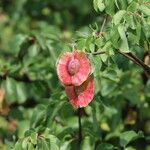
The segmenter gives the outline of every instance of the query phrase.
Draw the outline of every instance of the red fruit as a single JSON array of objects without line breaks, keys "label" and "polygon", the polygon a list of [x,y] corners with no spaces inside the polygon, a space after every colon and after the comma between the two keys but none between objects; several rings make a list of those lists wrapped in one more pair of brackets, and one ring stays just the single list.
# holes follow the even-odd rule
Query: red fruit
[{"label": "red fruit", "polygon": [[90,76],[82,85],[78,86],[65,86],[65,90],[70,102],[71,103],[73,107],[77,108],[86,107],[92,100],[94,96],[94,81],[93,77]]},{"label": "red fruit", "polygon": [[56,65],[57,69],[57,71],[58,77],[63,84],[66,85],[80,86],[88,77],[91,71],[91,65],[89,60],[84,52],[78,51],[76,50],[72,52],[66,52],[61,55]]}]

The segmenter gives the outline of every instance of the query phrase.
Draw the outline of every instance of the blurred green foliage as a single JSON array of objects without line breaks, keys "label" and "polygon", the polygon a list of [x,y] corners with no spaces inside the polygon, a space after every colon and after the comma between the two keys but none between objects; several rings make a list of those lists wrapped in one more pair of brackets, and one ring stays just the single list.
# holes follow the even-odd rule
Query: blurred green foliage
[{"label": "blurred green foliage", "polygon": [[[88,150],[150,150],[150,81],[143,70],[116,52],[120,49],[123,52],[132,52],[142,59],[149,49],[150,45],[150,4],[148,0],[76,0],[0,0],[0,82],[1,86],[0,93],[0,149],[5,150],[9,149],[20,150],[74,150],[79,149],[78,132],[78,119],[77,110],[73,109],[69,103],[62,86],[58,80],[55,66],[57,59],[62,52],[67,51],[71,51],[73,46],[88,53],[93,66],[93,72],[95,79],[95,96],[93,101],[86,108],[82,109],[82,130],[83,138],[81,142],[81,150]],[[101,34],[100,29],[107,14],[107,20]],[[93,55],[91,54],[98,51],[105,51],[105,54],[99,55]]]}]

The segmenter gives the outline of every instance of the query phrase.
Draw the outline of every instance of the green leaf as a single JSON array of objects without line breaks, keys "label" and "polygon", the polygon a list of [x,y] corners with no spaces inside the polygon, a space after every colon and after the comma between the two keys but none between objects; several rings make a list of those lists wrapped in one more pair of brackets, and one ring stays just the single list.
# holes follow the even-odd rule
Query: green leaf
[{"label": "green leaf", "polygon": [[29,142],[28,145],[28,150],[37,150],[35,149],[33,144]]},{"label": "green leaf", "polygon": [[22,43],[26,40],[27,36],[26,35],[18,34],[14,36],[10,42],[10,46],[9,44],[11,51],[12,52],[16,54],[20,51],[20,47]]},{"label": "green leaf", "polygon": [[0,120],[1,124],[0,125],[0,129],[6,130],[7,128],[7,120],[5,120],[5,118],[0,116]]},{"label": "green leaf", "polygon": [[16,89],[16,81],[14,79],[7,77],[5,82],[4,85],[6,92],[6,98],[9,103],[11,103],[16,102],[17,98]]},{"label": "green leaf", "polygon": [[149,16],[150,14],[150,10],[147,6],[143,5],[141,5],[139,9],[146,15]]},{"label": "green leaf", "polygon": [[39,52],[39,48],[37,44],[33,44],[33,45],[29,47],[28,51],[29,57],[33,57],[37,56]]},{"label": "green leaf", "polygon": [[77,41],[77,44],[78,48],[82,50],[83,49],[85,49],[86,45],[86,39],[81,39]]},{"label": "green leaf", "polygon": [[98,10],[102,12],[105,8],[105,6],[103,2],[103,0],[93,0],[94,8],[97,12]]},{"label": "green leaf", "polygon": [[126,149],[124,150],[136,150],[136,149],[130,146],[131,147],[126,147]]},{"label": "green leaf", "polygon": [[32,144],[36,145],[37,143],[37,138],[38,134],[36,132],[32,132],[34,133],[31,133],[30,137],[31,141]]},{"label": "green leaf", "polygon": [[27,39],[20,45],[20,49],[18,53],[18,57],[22,62],[23,57],[27,55],[26,54],[28,53],[28,48],[30,48],[31,44],[29,41],[29,39]]},{"label": "green leaf", "polygon": [[49,135],[50,143],[50,148],[51,150],[56,149],[54,150],[59,150],[60,145],[59,147],[59,141],[57,137],[53,135]]},{"label": "green leaf", "polygon": [[106,6],[105,10],[107,14],[110,14],[108,15],[113,16],[115,12],[115,0],[106,0],[105,2]]},{"label": "green leaf", "polygon": [[30,127],[33,128],[34,128],[38,126],[42,123],[44,122],[44,120],[46,112],[46,107],[43,105],[39,105],[34,111],[32,117],[31,116]]},{"label": "green leaf", "polygon": [[139,41],[141,37],[141,24],[139,23],[137,23],[136,28],[136,37],[138,40]]},{"label": "green leaf", "polygon": [[139,44],[139,40],[137,36],[130,32],[129,34],[128,32],[128,39],[130,43],[131,41],[131,44],[136,45],[134,44]]},{"label": "green leaf", "polygon": [[92,42],[89,46],[90,51],[93,52],[94,52],[95,48],[95,46]]},{"label": "green leaf", "polygon": [[103,86],[101,90],[102,95],[104,96],[108,95],[107,96],[115,90],[116,86],[116,84],[111,83],[113,82],[109,82]]},{"label": "green leaf", "polygon": [[146,85],[145,90],[145,92],[150,99],[150,91],[149,93],[150,89],[150,80],[149,80]]},{"label": "green leaf", "polygon": [[101,11],[102,12],[105,8],[105,4],[104,6],[103,0],[98,0],[98,3],[97,3],[99,11]]},{"label": "green leaf", "polygon": [[114,48],[118,49],[119,47],[119,42],[118,41],[120,37],[117,27],[113,27],[110,34],[111,39],[110,39],[112,44],[114,47]]},{"label": "green leaf", "polygon": [[134,1],[131,3],[130,4],[127,9],[127,11],[133,12],[137,11],[137,10],[139,6],[139,4]]},{"label": "green leaf", "polygon": [[93,0],[93,4],[95,11],[98,11],[97,1],[99,0]]},{"label": "green leaf", "polygon": [[51,43],[53,42],[49,40],[46,42],[46,45],[50,53],[50,55],[54,60],[54,64],[57,59],[56,54],[53,48]]},{"label": "green leaf", "polygon": [[128,145],[129,143],[130,142],[139,138],[140,138],[144,137],[142,132],[135,133],[137,132],[133,131],[125,131],[127,132],[123,132],[120,136],[120,145],[124,147],[126,147],[127,143]]},{"label": "green leaf", "polygon": [[93,144],[90,138],[91,137],[85,137],[82,141],[81,146],[82,148],[80,149],[85,150],[90,150],[94,149],[94,142]]},{"label": "green leaf", "polygon": [[104,47],[105,41],[103,37],[102,37],[99,38],[95,40],[95,43],[100,49],[103,45]]},{"label": "green leaf", "polygon": [[89,36],[88,38],[87,36],[86,43],[86,47],[90,47],[90,44],[94,43],[93,42],[93,36]]},{"label": "green leaf", "polygon": [[22,147],[23,149],[27,149],[28,145],[28,141],[29,143],[28,138],[29,137],[25,138],[24,138],[22,143]]},{"label": "green leaf", "polygon": [[38,149],[43,150],[59,150],[60,146],[59,141],[57,137],[51,134],[50,135],[50,130],[47,128],[45,132],[43,134],[44,138],[38,139],[38,145],[37,143]]},{"label": "green leaf", "polygon": [[46,48],[45,42],[46,42],[45,38],[42,33],[36,32],[32,33],[34,34],[38,42],[38,43],[42,49],[43,50],[47,49]]},{"label": "green leaf", "polygon": [[27,97],[27,93],[26,88],[24,83],[19,83],[19,81],[16,85],[17,98],[18,102],[18,103],[22,103],[26,101]]},{"label": "green leaf", "polygon": [[38,141],[38,145],[37,143],[38,150],[51,150],[49,146],[49,144],[46,140],[42,138],[43,139],[39,139]]},{"label": "green leaf", "polygon": [[129,4],[134,0],[127,0]]},{"label": "green leaf", "polygon": [[109,55],[113,55],[114,53],[112,48],[112,44],[109,40],[108,43],[107,41],[105,45],[102,49],[105,51],[107,51],[105,52]]},{"label": "green leaf", "polygon": [[26,88],[24,83],[15,81],[13,78],[7,77],[6,81],[3,83],[4,89],[5,87],[7,100],[10,104],[11,103],[16,102],[21,103],[25,102],[27,98],[27,95]]},{"label": "green leaf", "polygon": [[124,10],[120,10],[114,15],[113,20],[114,24],[117,25],[120,23],[126,13],[126,11]]},{"label": "green leaf", "polygon": [[60,150],[67,150],[71,149],[71,142],[74,140],[72,139],[64,142],[63,143],[60,148]]},{"label": "green leaf", "polygon": [[58,112],[63,106],[66,102],[64,101],[63,101],[59,102],[59,103],[55,109],[53,109],[51,105],[48,106],[46,111],[46,115],[47,121],[48,126],[51,125],[52,122],[54,117],[55,117]]},{"label": "green leaf", "polygon": [[15,150],[23,150],[22,144],[22,140],[20,139],[16,142],[15,146]]},{"label": "green leaf", "polygon": [[132,89],[128,88],[130,89],[125,89],[123,93],[123,95],[126,99],[130,101],[130,103],[134,104],[138,104],[138,103],[140,100],[139,93],[135,90],[137,89]]},{"label": "green leaf", "polygon": [[59,133],[57,137],[60,139],[64,139],[69,135],[70,137],[73,133],[74,132],[72,128],[70,127],[68,128],[64,128],[64,130],[63,131]]},{"label": "green leaf", "polygon": [[106,54],[104,54],[100,56],[101,59],[105,64],[108,58],[108,55]]},{"label": "green leaf", "polygon": [[150,15],[147,19],[147,23],[150,27]]},{"label": "green leaf", "polygon": [[[19,121],[17,125],[17,129],[18,135],[19,138],[23,138],[25,133],[29,128],[29,120],[21,120],[23,121]],[[23,129],[22,127],[23,125]]]},{"label": "green leaf", "polygon": [[120,10],[120,8],[118,4],[118,0],[115,0],[115,4],[118,9]]},{"label": "green leaf", "polygon": [[124,10],[126,10],[127,6],[127,1],[125,0],[119,0],[120,5],[121,7],[120,8]]},{"label": "green leaf", "polygon": [[96,149],[97,150],[114,150],[114,146],[108,143],[103,143],[99,145],[98,145]]},{"label": "green leaf", "polygon": [[127,38],[125,32],[124,26],[123,25],[119,25],[118,28],[118,30],[121,40],[120,48],[119,49],[124,52],[129,52],[129,48]]},{"label": "green leaf", "polygon": [[134,18],[132,15],[128,16],[130,15],[126,15],[125,18],[126,21],[128,25],[131,29],[136,29],[137,28],[137,24],[136,26]]}]

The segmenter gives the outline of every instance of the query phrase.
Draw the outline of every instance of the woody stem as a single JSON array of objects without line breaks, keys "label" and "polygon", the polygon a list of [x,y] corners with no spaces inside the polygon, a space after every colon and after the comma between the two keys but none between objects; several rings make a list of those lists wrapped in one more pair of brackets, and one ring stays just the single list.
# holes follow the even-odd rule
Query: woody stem
[{"label": "woody stem", "polygon": [[82,132],[81,119],[81,108],[78,108],[78,118],[79,130],[78,134],[79,138],[78,137],[79,143],[79,150],[80,150],[81,146],[82,136]]},{"label": "woody stem", "polygon": [[[150,74],[150,66],[148,65],[147,65],[135,55],[130,52],[128,53],[123,52],[120,50],[118,50],[118,53],[130,60],[137,65],[141,67],[149,74]],[[93,55],[99,55],[107,53],[104,51],[99,51],[91,53]]]}]

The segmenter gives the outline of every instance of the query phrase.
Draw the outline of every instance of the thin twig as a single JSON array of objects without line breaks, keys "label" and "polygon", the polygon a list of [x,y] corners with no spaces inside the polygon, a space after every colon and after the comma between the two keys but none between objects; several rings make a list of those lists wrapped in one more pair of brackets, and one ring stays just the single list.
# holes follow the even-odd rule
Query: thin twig
[{"label": "thin twig", "polygon": [[105,54],[107,52],[103,51],[96,51],[98,52],[86,53],[89,54],[96,55]]},{"label": "thin twig", "polygon": [[79,136],[79,140],[78,138],[79,142],[79,150],[81,149],[82,135],[82,131],[81,118],[81,108],[78,108],[78,118],[79,130],[79,134],[78,132]]},{"label": "thin twig", "polygon": [[100,33],[102,33],[106,22],[108,17],[107,15],[106,15],[103,21],[102,25],[100,29]]}]

